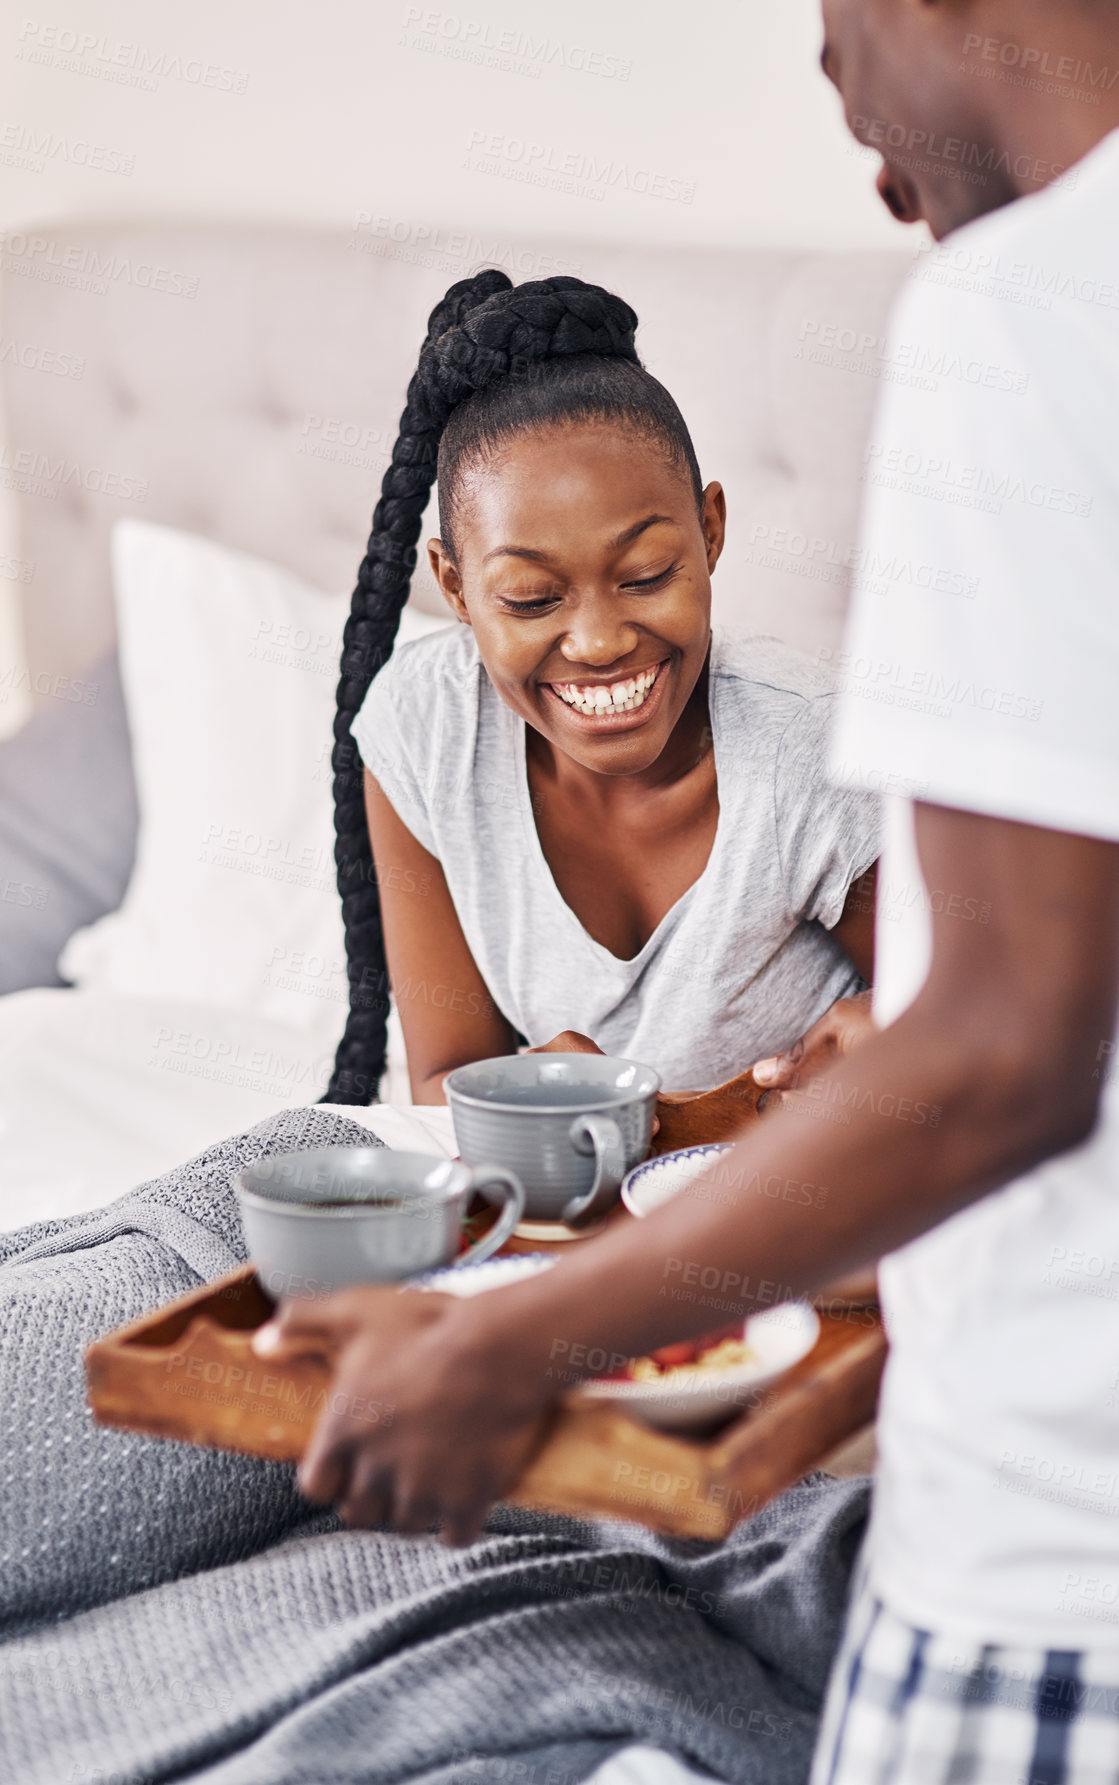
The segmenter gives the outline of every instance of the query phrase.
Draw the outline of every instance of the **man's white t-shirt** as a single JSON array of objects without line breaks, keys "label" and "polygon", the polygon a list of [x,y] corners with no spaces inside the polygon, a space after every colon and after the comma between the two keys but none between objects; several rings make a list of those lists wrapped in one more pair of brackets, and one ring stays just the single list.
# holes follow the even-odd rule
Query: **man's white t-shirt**
[{"label": "man's white t-shirt", "polygon": [[[930,910],[982,925],[992,917],[960,888],[924,885],[913,842],[914,799],[1119,842],[1119,131],[1054,187],[962,229],[926,256],[893,314],[892,382],[884,393],[865,468],[866,503],[851,624],[836,669],[842,694],[832,760],[838,778],[889,796],[879,893],[877,1019],[890,1024],[920,991],[930,961]],[[1119,1052],[1111,1034],[1098,1040],[1103,1116],[1092,1141],[1017,1180],[896,1253],[882,1265],[882,1294],[891,1343],[880,1430],[882,1461],[870,1541],[871,1583],[890,1608],[915,1626],[991,1643],[1080,1649],[1119,1645]]]}]

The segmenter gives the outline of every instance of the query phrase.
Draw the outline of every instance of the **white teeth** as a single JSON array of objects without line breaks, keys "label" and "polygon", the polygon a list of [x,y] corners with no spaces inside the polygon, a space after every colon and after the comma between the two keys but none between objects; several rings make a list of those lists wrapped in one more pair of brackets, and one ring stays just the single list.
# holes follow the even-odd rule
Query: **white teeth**
[{"label": "white teeth", "polygon": [[588,717],[603,712],[633,711],[642,706],[659,673],[659,667],[641,672],[637,677],[609,685],[552,684],[555,691],[567,704]]}]

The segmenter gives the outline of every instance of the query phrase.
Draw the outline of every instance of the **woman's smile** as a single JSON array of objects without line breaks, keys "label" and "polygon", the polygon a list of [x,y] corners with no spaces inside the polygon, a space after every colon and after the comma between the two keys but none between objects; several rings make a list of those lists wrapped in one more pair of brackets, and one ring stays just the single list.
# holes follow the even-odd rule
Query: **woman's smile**
[{"label": "woman's smile", "polygon": [[581,681],[541,683],[544,690],[560,702],[581,730],[605,728],[614,731],[647,722],[660,705],[669,662],[667,658],[655,664],[611,681]]}]

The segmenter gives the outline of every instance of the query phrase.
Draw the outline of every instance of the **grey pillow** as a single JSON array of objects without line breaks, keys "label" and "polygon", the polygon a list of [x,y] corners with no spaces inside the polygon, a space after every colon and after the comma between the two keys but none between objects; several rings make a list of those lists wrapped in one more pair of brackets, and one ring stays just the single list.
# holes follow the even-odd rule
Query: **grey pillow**
[{"label": "grey pillow", "polygon": [[62,986],[57,967],[58,954],[72,933],[120,905],[135,857],[138,813],[129,737],[116,654],[113,650],[81,680],[65,679],[65,696],[48,701],[11,739],[0,740],[0,994],[35,986]]}]

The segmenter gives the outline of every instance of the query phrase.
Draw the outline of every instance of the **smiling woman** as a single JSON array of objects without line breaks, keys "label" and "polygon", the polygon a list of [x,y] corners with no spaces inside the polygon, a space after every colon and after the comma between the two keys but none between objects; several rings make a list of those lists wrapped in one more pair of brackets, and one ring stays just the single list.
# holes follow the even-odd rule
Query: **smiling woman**
[{"label": "smiling woman", "polygon": [[[705,486],[678,406],[635,357],[636,316],[621,299],[571,278],[513,287],[496,271],[455,286],[433,315],[359,581],[347,634],[335,766],[352,1007],[329,1098],[366,1102],[378,1071],[379,918],[417,1102],[442,1101],[442,1077],[460,1064],[561,1038],[639,1059],[659,1070],[667,1088],[704,1088],[787,1046],[870,976],[871,901],[851,892],[878,852],[875,802],[828,786],[824,769],[830,686],[812,666],[772,641],[711,633],[711,578],[723,546],[727,503],[717,482]],[[413,566],[426,493],[437,474],[441,533],[427,547],[433,571],[458,625],[388,656]],[[357,874],[362,836],[356,744],[364,767],[364,809],[375,870]]]}]

